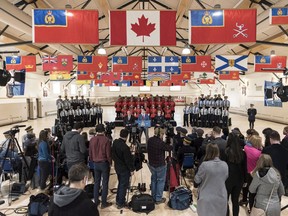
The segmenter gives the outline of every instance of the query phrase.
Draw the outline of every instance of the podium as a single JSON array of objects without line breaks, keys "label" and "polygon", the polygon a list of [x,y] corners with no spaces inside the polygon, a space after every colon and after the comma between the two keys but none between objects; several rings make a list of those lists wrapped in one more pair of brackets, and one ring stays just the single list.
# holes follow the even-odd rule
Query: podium
[{"label": "podium", "polygon": [[142,126],[142,124],[141,126],[142,120],[137,120],[134,122],[138,124],[138,127],[143,127],[147,128],[151,127],[151,120],[145,120],[144,123],[146,125]]}]

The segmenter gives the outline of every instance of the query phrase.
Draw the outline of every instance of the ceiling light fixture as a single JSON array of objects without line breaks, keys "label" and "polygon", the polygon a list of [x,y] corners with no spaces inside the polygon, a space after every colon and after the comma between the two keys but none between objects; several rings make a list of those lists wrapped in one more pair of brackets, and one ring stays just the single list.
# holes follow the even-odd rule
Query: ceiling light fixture
[{"label": "ceiling light fixture", "polygon": [[182,54],[185,55],[187,55],[191,53],[190,47],[187,43],[182,51]]},{"label": "ceiling light fixture", "polygon": [[271,50],[270,54],[271,56],[275,56],[276,54],[275,55],[275,50]]},{"label": "ceiling light fixture", "polygon": [[106,55],[106,51],[103,46],[102,43],[98,48],[98,49],[97,53],[101,55]]}]

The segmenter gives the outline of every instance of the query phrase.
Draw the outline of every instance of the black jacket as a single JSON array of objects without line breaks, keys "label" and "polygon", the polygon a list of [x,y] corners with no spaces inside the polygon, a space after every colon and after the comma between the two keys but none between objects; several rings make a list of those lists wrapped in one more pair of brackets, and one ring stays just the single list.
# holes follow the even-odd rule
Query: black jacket
[{"label": "black jacket", "polygon": [[248,120],[251,121],[255,121],[255,117],[257,113],[257,110],[254,108],[250,108],[247,110]]},{"label": "black jacket", "polygon": [[112,147],[112,159],[114,160],[115,168],[116,172],[125,172],[129,171],[132,172],[135,170],[133,157],[130,151],[130,149],[127,145],[123,139],[119,138],[119,139],[114,140]]},{"label": "black jacket", "polygon": [[[75,193],[75,195],[74,200],[69,194],[68,196],[66,193],[60,194],[57,195],[63,198],[59,198],[63,201],[63,206],[60,207],[59,205],[55,204],[55,195],[51,198],[50,203],[51,203],[49,207],[48,216],[81,216],[79,215],[88,216],[99,216],[99,212],[98,211],[97,206],[94,202],[89,199],[86,193],[86,192],[83,191],[79,193]],[[68,198],[66,197],[69,196]],[[64,203],[66,204],[65,206]]]},{"label": "black jacket", "polygon": [[132,123],[133,125],[135,121],[135,117],[131,115],[130,119],[128,121],[128,116],[125,116],[123,120],[123,126],[126,127],[131,127]]}]

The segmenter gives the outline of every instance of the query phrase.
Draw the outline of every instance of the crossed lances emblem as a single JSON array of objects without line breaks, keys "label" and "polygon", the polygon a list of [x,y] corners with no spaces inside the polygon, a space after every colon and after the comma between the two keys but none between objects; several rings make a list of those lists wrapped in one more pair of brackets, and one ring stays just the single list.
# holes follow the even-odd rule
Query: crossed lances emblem
[{"label": "crossed lances emblem", "polygon": [[238,23],[236,23],[236,27],[239,29],[232,29],[237,32],[234,34],[233,33],[233,38],[235,38],[239,36],[240,35],[244,36],[246,39],[248,36],[248,34],[243,33],[249,29],[246,29],[248,28],[244,29],[244,24],[238,25]]}]

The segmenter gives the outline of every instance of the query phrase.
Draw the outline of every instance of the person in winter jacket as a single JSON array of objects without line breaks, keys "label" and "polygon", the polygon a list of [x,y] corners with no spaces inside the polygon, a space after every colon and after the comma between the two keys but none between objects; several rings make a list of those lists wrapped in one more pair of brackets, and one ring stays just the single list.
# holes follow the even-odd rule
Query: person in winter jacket
[{"label": "person in winter jacket", "polygon": [[82,132],[84,125],[82,122],[79,122],[75,123],[74,128],[73,130],[66,133],[63,138],[63,142],[61,146],[61,151],[66,155],[68,171],[72,166],[72,165],[80,163],[85,162],[86,157],[88,156],[88,152],[86,147],[84,138],[80,133]]},{"label": "person in winter jacket", "polygon": [[69,188],[68,186],[64,186],[54,193],[54,195],[51,199],[48,214],[48,216],[77,216],[81,215],[90,216],[99,216],[99,211],[98,213],[97,205],[92,201],[88,197],[85,191],[83,190],[88,181],[89,171],[88,167],[84,163],[80,163],[72,166],[69,171],[68,175],[70,183]]},{"label": "person in winter jacket", "polygon": [[[266,154],[262,154],[259,159],[257,163],[256,167],[253,173],[253,179],[248,191],[252,193],[256,193],[255,202],[255,207],[263,209],[265,211],[267,207],[266,216],[280,216],[281,208],[281,197],[284,193],[284,187],[282,183],[280,173],[273,167],[273,163],[271,157]],[[271,194],[271,199],[270,197]]]}]

